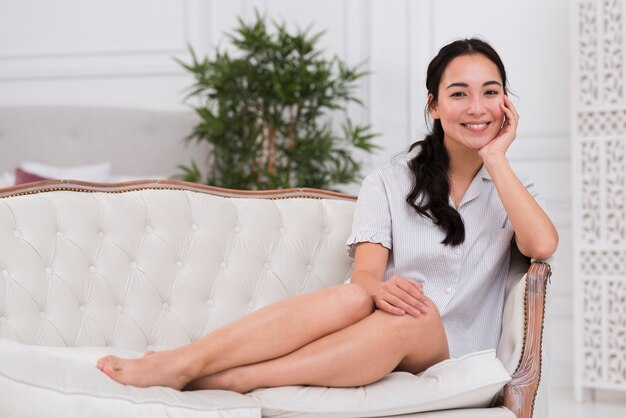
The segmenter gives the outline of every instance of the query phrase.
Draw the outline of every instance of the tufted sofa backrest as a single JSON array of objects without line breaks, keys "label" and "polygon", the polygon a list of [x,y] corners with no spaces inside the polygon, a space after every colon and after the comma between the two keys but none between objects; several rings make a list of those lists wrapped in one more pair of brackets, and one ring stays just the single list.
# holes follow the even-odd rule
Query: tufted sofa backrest
[{"label": "tufted sofa backrest", "polygon": [[0,191],[0,337],[37,345],[82,346],[110,346],[140,351],[178,346],[193,341],[222,325],[278,300],[342,283],[349,277],[352,261],[347,255],[345,241],[350,231],[355,201],[351,196],[304,189],[267,193],[234,192],[173,181],[153,181],[104,186],[85,183],[49,181]]}]

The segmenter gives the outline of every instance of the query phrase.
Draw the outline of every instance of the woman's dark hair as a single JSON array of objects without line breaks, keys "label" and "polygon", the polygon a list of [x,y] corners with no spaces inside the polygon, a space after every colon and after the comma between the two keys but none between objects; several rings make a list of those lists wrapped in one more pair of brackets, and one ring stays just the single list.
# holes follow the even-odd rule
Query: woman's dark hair
[{"label": "woman's dark hair", "polygon": [[[409,166],[414,176],[414,186],[406,198],[407,203],[413,207],[419,215],[430,219],[447,234],[441,244],[448,245],[459,245],[465,240],[465,231],[462,219],[458,211],[449,205],[450,184],[447,171],[449,167],[449,157],[443,143],[444,131],[440,120],[436,119],[433,123],[432,130],[423,140],[415,142],[410,146],[409,151],[420,145],[420,151],[414,158],[409,161]],[[456,57],[474,54],[482,54],[496,65],[502,78],[502,85],[506,90],[506,74],[504,66],[497,52],[487,43],[479,39],[473,38],[455,41],[443,47],[430,63],[427,70],[426,87],[431,99],[428,104],[425,112],[427,120],[429,107],[437,103],[439,85],[443,74],[449,63]]]}]

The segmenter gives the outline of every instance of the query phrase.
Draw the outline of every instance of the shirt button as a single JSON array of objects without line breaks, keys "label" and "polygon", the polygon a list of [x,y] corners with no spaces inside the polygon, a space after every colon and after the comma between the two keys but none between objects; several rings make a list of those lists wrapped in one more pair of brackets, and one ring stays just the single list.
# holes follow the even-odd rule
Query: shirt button
[{"label": "shirt button", "polygon": [[457,256],[458,255],[461,253],[461,250],[457,248],[457,249],[454,250],[454,252]]},{"label": "shirt button", "polygon": [[446,293],[451,293],[453,289],[451,288],[453,287],[447,287],[445,290]]}]

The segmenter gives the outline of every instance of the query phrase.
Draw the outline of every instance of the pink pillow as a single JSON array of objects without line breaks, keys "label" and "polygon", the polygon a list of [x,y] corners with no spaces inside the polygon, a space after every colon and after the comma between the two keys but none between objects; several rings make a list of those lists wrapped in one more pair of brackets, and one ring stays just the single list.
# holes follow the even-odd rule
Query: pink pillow
[{"label": "pink pillow", "polygon": [[48,180],[48,178],[37,175],[24,170],[19,167],[15,168],[15,185],[26,183],[34,182],[44,180]]}]

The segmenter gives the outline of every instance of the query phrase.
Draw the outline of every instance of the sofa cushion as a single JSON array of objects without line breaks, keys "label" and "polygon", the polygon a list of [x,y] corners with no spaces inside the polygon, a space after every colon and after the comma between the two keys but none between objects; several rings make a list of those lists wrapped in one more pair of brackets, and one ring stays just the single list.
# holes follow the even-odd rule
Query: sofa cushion
[{"label": "sofa cushion", "polygon": [[333,388],[294,386],[257,390],[250,393],[262,406],[262,416],[299,417],[376,417],[455,408],[477,408],[489,406],[499,391],[511,378],[495,355],[495,349],[468,354],[460,358],[447,360],[431,367],[419,375],[402,372],[394,372],[378,382],[367,386],[355,388]]},{"label": "sofa cushion", "polygon": [[255,400],[233,392],[223,391],[182,392],[164,387],[140,388],[118,384],[98,370],[95,366],[97,359],[109,352],[127,357],[138,357],[140,353],[101,347],[80,348],[31,346],[0,339],[0,417],[47,417],[62,416],[66,418],[103,417],[210,418],[260,418],[260,411]]}]

